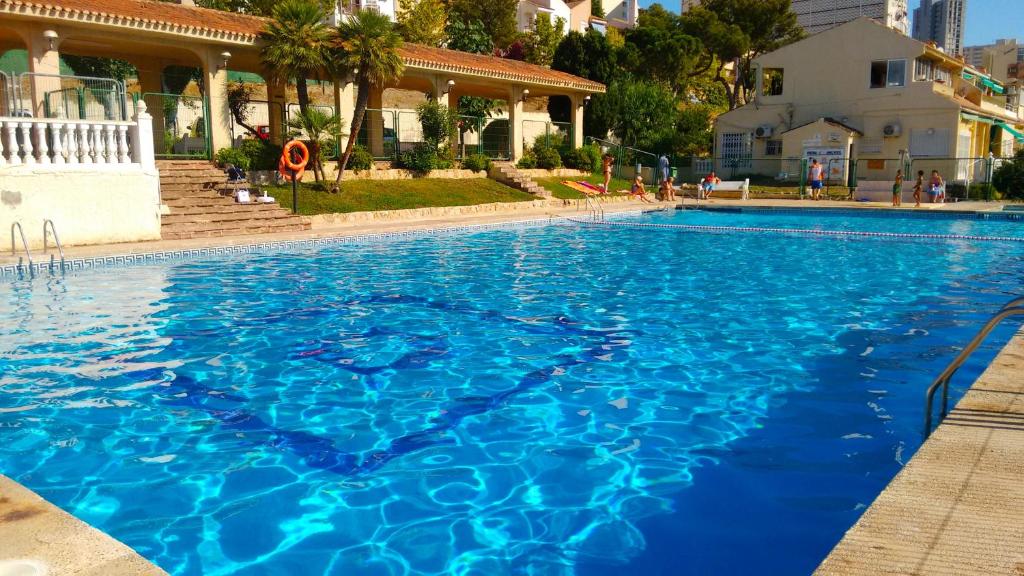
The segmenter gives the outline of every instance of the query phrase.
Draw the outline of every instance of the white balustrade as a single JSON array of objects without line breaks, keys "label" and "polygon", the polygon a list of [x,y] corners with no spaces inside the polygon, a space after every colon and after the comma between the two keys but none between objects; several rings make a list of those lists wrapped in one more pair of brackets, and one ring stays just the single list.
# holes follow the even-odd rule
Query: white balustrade
[{"label": "white balustrade", "polygon": [[141,165],[146,168],[154,168],[152,119],[143,109],[135,120],[126,122],[97,122],[66,119],[62,118],[38,119],[0,117],[0,167],[24,165],[49,165],[81,168],[88,165]]}]

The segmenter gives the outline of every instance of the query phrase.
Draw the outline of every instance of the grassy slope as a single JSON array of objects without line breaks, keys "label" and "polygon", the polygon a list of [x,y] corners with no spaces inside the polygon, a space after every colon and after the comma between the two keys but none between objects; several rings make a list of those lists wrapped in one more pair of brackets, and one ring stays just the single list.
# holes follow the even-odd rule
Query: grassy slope
[{"label": "grassy slope", "polygon": [[[574,199],[583,198],[584,194],[560,183],[564,180],[583,180],[599,186],[603,184],[603,176],[599,174],[593,174],[588,176],[571,178],[564,177],[542,178],[536,178],[535,181],[541,186],[552,192],[553,197],[561,199]],[[610,184],[613,195],[617,195],[622,190],[628,191],[631,186],[631,182],[621,179],[613,178]],[[648,187],[648,193],[656,192]]]},{"label": "grassy slope", "polygon": [[[374,180],[349,180],[343,182],[341,192],[334,194],[313,189],[308,184],[299,186],[299,212],[304,215],[451,206],[462,206],[496,202],[513,202],[535,200],[535,197],[488,179],[422,179],[382,181]],[[268,194],[275,197],[282,207],[290,209],[292,204],[292,190],[290,184],[283,186],[265,186]]]}]

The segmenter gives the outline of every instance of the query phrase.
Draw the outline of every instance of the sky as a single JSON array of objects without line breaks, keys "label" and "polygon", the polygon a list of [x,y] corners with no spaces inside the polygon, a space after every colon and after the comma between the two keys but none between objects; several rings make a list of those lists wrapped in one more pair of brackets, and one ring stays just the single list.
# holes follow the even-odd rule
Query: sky
[{"label": "sky", "polygon": [[[1020,41],[1024,41],[1024,9],[1021,9],[1022,0],[967,0],[967,15],[964,42],[966,46],[992,43],[998,38],[1016,38]],[[661,5],[677,13],[682,3],[677,0],[661,0]],[[920,0],[907,0],[911,11],[919,5]],[[641,8],[654,4],[656,0],[640,0]]]}]

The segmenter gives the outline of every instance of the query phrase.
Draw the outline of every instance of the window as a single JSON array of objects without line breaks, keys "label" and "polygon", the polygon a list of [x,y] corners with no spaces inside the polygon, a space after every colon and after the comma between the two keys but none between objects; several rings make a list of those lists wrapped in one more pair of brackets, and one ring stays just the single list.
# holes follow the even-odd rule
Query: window
[{"label": "window", "polygon": [[926,58],[917,58],[914,62],[914,81],[934,81],[947,84],[951,83],[951,74],[950,70],[941,67],[938,63]]},{"label": "window", "polygon": [[901,87],[905,85],[906,66],[906,60],[883,60],[871,62],[870,81],[870,88],[897,87]]},{"label": "window", "polygon": [[740,161],[728,163],[729,167],[736,167],[741,166],[748,167],[752,153],[752,141],[751,134],[744,132],[738,133],[722,133],[721,150],[720,156],[724,159]]},{"label": "window", "polygon": [[782,156],[783,143],[781,140],[767,140],[765,146],[765,156]]},{"label": "window", "polygon": [[947,157],[949,152],[949,147],[951,142],[950,131],[947,129],[940,129],[931,128],[927,129],[911,129],[909,150],[911,157]]},{"label": "window", "polygon": [[784,70],[780,68],[769,68],[764,70],[762,92],[763,96],[777,96],[783,94],[783,88]]}]

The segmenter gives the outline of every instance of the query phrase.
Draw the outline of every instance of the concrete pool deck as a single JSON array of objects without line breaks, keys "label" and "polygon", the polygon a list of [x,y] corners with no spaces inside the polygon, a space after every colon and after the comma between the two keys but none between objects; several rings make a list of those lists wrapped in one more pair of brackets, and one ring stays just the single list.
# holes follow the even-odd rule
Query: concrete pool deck
[{"label": "concrete pool deck", "polygon": [[816,576],[940,575],[1024,576],[1024,330],[1020,331],[972,386],[954,409],[839,543],[815,572]]},{"label": "concrete pool deck", "polygon": [[[314,227],[308,231],[239,236],[233,236],[64,247],[66,259],[136,254],[309,239],[352,236],[377,233],[435,229],[456,226],[490,224],[585,214],[574,200],[566,201],[550,201],[546,206],[540,207],[533,203],[520,208],[479,213],[400,219],[362,220],[341,224],[332,224],[319,217],[313,217]],[[750,200],[714,199],[710,201],[702,200],[699,204],[711,207],[741,207],[812,208],[852,208],[868,210],[905,210],[912,207],[893,208],[887,203],[824,200],[820,201],[756,199]],[[995,202],[962,202],[945,204],[924,204],[916,210],[931,211],[1001,211],[1003,204]],[[657,202],[653,204],[617,198],[603,206],[607,214],[627,211],[677,208],[679,203]],[[19,256],[5,250],[0,256],[0,267],[19,263]],[[32,253],[36,263],[48,260],[49,255],[38,250]],[[685,199],[684,207],[696,206],[696,200]]]},{"label": "concrete pool deck", "polygon": [[167,576],[165,572],[142,557],[129,547],[51,504],[41,497],[5,476],[0,475],[0,576],[14,575],[21,576]]}]

